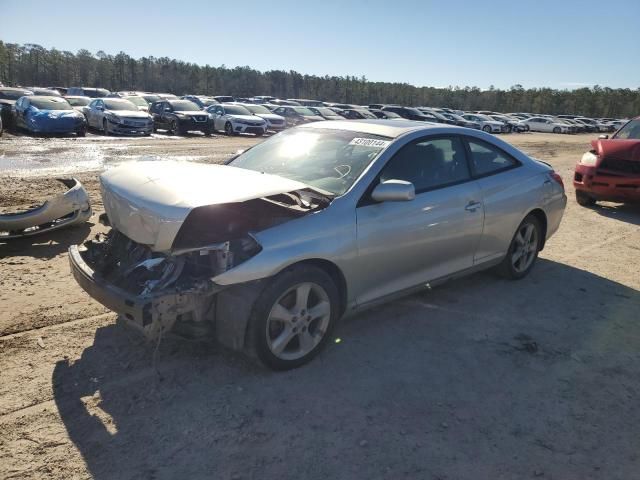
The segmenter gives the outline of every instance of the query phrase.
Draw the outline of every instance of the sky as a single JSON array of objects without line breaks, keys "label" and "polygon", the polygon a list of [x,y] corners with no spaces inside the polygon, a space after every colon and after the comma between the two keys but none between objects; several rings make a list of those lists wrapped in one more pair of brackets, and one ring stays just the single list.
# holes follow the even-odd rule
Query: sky
[{"label": "sky", "polygon": [[246,0],[217,1],[111,0],[99,2],[82,1],[0,0],[0,40],[11,43],[32,43],[75,52],[83,47],[94,53],[101,50],[113,55],[123,51],[133,57],[149,56],[174,58],[203,65],[249,66],[259,70],[294,70],[304,74],[364,76],[371,81],[404,82],[419,86],[469,86],[505,88],[515,85],[568,89],[597,85],[615,88],[640,88],[640,46],[637,35],[640,16],[640,0],[617,0],[613,2],[586,0],[439,0],[297,0],[260,1]]}]

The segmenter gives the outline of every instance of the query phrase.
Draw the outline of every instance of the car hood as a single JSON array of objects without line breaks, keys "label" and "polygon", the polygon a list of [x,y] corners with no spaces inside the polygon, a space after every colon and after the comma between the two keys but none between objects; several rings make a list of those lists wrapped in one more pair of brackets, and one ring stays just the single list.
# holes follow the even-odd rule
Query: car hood
[{"label": "car hood", "polygon": [[200,111],[176,111],[172,113],[174,113],[189,116],[204,115],[208,115],[208,112],[203,110],[198,110]]},{"label": "car hood", "polygon": [[276,114],[265,114],[259,113],[261,114],[254,114],[257,116],[264,119],[269,120],[284,120],[284,117],[281,116]]},{"label": "car hood", "polygon": [[261,122],[265,120],[262,118],[258,117],[254,115],[247,115],[227,114],[227,117],[233,120],[252,122],[263,123]]},{"label": "car hood", "polygon": [[324,117],[316,115],[315,116],[307,115],[309,116],[306,115],[302,117],[308,122],[317,121],[324,121],[325,119]]},{"label": "car hood", "polygon": [[149,118],[148,112],[137,110],[118,110],[114,111],[110,110],[105,111],[105,112],[118,117],[137,118],[145,119]]},{"label": "car hood", "polygon": [[78,118],[83,117],[81,113],[74,109],[70,110],[31,110],[30,113],[31,116],[37,119],[56,119],[70,117],[74,118]]},{"label": "car hood", "polygon": [[132,162],[106,171],[100,178],[104,207],[112,226],[132,240],[149,246],[153,251],[170,251],[180,228],[191,211],[198,207],[240,203],[246,201],[308,188],[305,184],[277,176],[225,165],[210,165],[169,161],[157,162]]},{"label": "car hood", "polygon": [[611,158],[625,160],[640,161],[640,140],[618,139],[598,139],[591,142],[593,148],[601,158]]}]

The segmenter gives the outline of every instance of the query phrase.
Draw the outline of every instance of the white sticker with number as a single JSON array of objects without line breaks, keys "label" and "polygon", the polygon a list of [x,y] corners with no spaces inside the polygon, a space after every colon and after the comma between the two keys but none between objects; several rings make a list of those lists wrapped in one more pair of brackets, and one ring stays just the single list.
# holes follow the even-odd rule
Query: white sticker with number
[{"label": "white sticker with number", "polygon": [[350,145],[362,146],[367,147],[378,148],[382,149],[389,145],[392,142],[377,139],[365,138],[353,138],[349,144]]}]

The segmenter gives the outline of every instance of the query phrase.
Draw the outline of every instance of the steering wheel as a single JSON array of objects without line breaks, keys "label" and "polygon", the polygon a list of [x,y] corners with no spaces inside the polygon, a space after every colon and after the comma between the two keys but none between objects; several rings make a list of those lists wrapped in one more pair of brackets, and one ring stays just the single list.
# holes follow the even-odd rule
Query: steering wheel
[{"label": "steering wheel", "polygon": [[[338,173],[339,177],[337,178],[341,179],[347,176],[351,171],[351,166],[347,165],[338,165],[334,167],[334,170]],[[344,173],[340,170],[342,169],[347,169]]]}]

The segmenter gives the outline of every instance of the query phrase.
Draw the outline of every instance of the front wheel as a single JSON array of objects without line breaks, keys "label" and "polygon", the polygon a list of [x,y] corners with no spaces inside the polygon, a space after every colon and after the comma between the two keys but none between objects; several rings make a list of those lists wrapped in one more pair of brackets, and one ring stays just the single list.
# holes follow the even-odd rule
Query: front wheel
[{"label": "front wheel", "polygon": [[287,269],[275,277],[264,290],[254,305],[250,326],[250,341],[259,359],[268,367],[275,370],[286,370],[298,367],[308,362],[318,354],[326,343],[340,314],[338,291],[330,276],[324,271],[315,267],[306,265]]},{"label": "front wheel", "polygon": [[103,121],[103,130],[104,134],[108,136],[110,134],[108,126],[108,122],[105,118]]},{"label": "front wheel", "polygon": [[553,133],[556,134],[557,134],[561,133],[561,129],[560,127],[556,127],[553,129]]},{"label": "front wheel", "polygon": [[229,121],[225,125],[224,130],[226,135],[230,136],[234,135],[234,133],[232,125]]},{"label": "front wheel", "polygon": [[85,137],[87,132],[87,125],[85,124],[76,132],[78,137]]},{"label": "front wheel", "polygon": [[483,131],[487,133],[491,133],[492,130],[490,126],[489,125],[485,125],[482,129]]},{"label": "front wheel", "polygon": [[539,251],[542,244],[542,230],[540,222],[534,215],[528,215],[519,226],[513,238],[506,256],[498,268],[499,272],[507,278],[514,279],[520,279],[525,277],[532,269],[538,256]]},{"label": "front wheel", "polygon": [[576,198],[576,202],[581,206],[587,207],[594,206],[596,202],[596,200],[585,192],[576,189],[575,194]]}]

